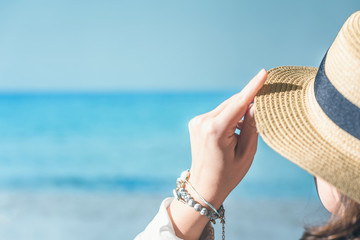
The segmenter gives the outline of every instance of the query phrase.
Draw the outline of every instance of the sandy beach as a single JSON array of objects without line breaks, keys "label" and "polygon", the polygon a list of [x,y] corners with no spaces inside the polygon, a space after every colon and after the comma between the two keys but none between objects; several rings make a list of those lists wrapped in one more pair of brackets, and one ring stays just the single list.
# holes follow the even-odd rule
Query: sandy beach
[{"label": "sandy beach", "polygon": [[[58,192],[1,192],[0,197],[0,239],[7,240],[24,240],[34,239],[38,240],[59,239],[76,240],[83,239],[92,240],[103,239],[107,240],[120,239],[133,239],[137,233],[141,232],[156,213],[161,202],[166,195],[161,195],[112,193]],[[316,223],[328,215],[318,201],[311,200],[271,199],[243,199],[230,196],[225,203],[226,213],[226,231],[227,239],[255,240],[260,239],[297,239],[301,235],[304,224]],[[220,224],[216,224],[216,234],[220,235]]]}]

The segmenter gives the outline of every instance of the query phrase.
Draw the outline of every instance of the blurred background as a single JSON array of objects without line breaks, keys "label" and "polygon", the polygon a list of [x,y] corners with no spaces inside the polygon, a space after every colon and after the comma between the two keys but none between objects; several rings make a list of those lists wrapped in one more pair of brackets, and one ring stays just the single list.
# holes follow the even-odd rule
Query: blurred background
[{"label": "blurred background", "polygon": [[[317,66],[348,16],[360,8],[359,0],[337,1],[234,1],[170,1],[83,1],[40,1],[0,0],[0,238],[8,240],[29,239],[132,239],[143,230],[156,213],[162,200],[171,195],[178,175],[190,166],[191,156],[187,124],[192,117],[209,111],[238,91],[262,68],[268,69],[282,65]],[[225,202],[227,220],[226,233],[229,239],[299,239],[303,225],[319,223],[328,216],[318,200],[312,176],[275,153],[260,140],[254,163],[247,176]]]}]

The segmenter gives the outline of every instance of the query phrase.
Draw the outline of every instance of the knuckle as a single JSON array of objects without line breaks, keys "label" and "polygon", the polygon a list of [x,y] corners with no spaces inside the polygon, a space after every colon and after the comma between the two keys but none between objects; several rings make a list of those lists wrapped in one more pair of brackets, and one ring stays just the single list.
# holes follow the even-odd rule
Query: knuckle
[{"label": "knuckle", "polygon": [[208,134],[209,135],[217,135],[219,131],[218,125],[216,121],[214,120],[209,120],[211,121],[207,121],[206,124],[203,125],[203,129],[204,133]]},{"label": "knuckle", "polygon": [[201,132],[202,135],[215,135],[219,133],[219,125],[215,119],[213,118],[206,117],[206,115],[200,115],[193,118],[189,121],[188,126],[190,131],[196,131],[194,130]]},{"label": "knuckle", "polygon": [[237,102],[239,106],[243,107],[245,106],[247,101],[245,100],[247,100],[243,94],[241,93],[239,93],[236,99]]},{"label": "knuckle", "polygon": [[203,121],[203,116],[201,115],[199,115],[195,117],[190,120],[188,124],[189,129],[197,128],[197,127],[201,126],[201,124]]}]

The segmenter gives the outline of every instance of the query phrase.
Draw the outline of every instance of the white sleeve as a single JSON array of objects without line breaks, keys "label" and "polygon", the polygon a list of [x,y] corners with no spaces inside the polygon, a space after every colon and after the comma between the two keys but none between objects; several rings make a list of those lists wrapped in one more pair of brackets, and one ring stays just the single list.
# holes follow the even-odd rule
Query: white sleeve
[{"label": "white sleeve", "polygon": [[157,214],[153,219],[147,226],[144,231],[137,235],[134,240],[182,240],[175,235],[174,229],[172,225],[172,223],[168,215],[167,209],[174,198],[173,197],[169,197],[169,198],[164,199],[161,205]]}]

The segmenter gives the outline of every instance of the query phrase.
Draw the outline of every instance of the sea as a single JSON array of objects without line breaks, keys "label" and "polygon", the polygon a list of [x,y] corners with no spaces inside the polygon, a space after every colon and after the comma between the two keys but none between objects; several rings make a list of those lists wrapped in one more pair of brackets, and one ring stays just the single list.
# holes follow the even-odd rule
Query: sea
[{"label": "sea", "polygon": [[[191,92],[64,92],[0,93],[0,239],[132,239],[143,229],[156,213],[162,200],[172,194],[176,179],[183,170],[191,167],[191,152],[189,140],[188,123],[193,117],[211,110],[234,93],[230,91]],[[305,212],[309,215],[320,209],[313,177],[271,149],[259,138],[258,150],[249,173],[229,197],[229,212],[238,213],[231,218],[236,219],[233,223],[234,229],[229,233],[232,239],[265,239],[289,239],[286,234],[301,233]],[[254,222],[254,230],[261,220],[265,221],[263,235],[258,231],[252,231],[249,222]],[[243,221],[239,220],[245,210],[247,215]],[[242,232],[240,223],[247,226]]]}]

